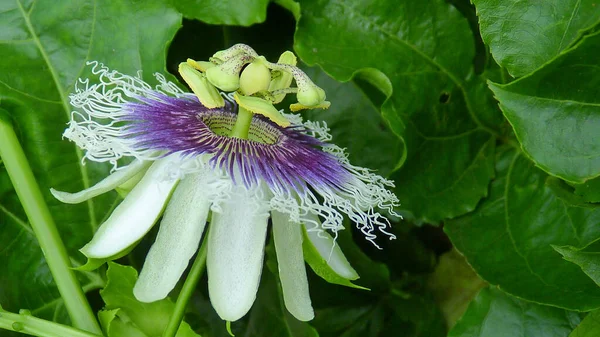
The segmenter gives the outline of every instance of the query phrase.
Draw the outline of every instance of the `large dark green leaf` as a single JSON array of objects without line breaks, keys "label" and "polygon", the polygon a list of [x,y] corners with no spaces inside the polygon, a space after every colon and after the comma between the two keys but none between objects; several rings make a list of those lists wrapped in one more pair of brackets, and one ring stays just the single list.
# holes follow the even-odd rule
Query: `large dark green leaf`
[{"label": "large dark green leaf", "polygon": [[582,184],[577,184],[574,186],[576,194],[581,196],[585,201],[593,203],[600,203],[600,177],[593,179],[589,180]]},{"label": "large dark green leaf", "polygon": [[335,305],[317,309],[315,319],[313,323],[323,337],[381,337],[385,336],[406,337],[441,337],[446,336],[446,328],[442,314],[429,294],[406,294],[402,297],[390,295],[379,298],[373,297],[372,303]]},{"label": "large dark green leaf", "polygon": [[[442,314],[431,295],[424,292],[423,278],[409,273],[396,270],[397,274],[402,274],[402,281],[392,282],[391,278],[399,275],[391,275],[389,269],[395,267],[391,261],[387,265],[369,258],[352,240],[352,236],[348,229],[339,233],[338,242],[348,260],[361,277],[355,282],[372,290],[369,291],[349,288],[328,283],[309,272],[311,295],[315,309],[315,319],[311,322],[323,337],[365,337],[386,336],[409,337],[445,337],[446,329]],[[394,254],[396,260],[400,255],[403,259],[412,260],[416,258],[409,253],[401,254],[391,249],[384,249],[385,254]],[[410,242],[406,235],[398,233],[399,241],[390,241],[405,244]]]},{"label": "large dark green leaf", "polygon": [[450,332],[448,337],[496,337],[500,336],[521,337],[567,337],[572,330],[580,321],[579,315],[572,312],[528,302],[512,297],[493,287],[489,287],[481,290],[464,315]]},{"label": "large dark green leaf", "polygon": [[596,241],[585,247],[581,248],[570,246],[554,246],[553,248],[562,255],[564,259],[577,265],[595,282],[600,286],[600,241]]},{"label": "large dark green leaf", "polygon": [[248,26],[265,21],[266,17],[266,10],[269,0],[172,0],[175,6],[186,18],[195,19],[211,24],[218,25],[231,25]]},{"label": "large dark green leaf", "polygon": [[574,48],[533,74],[504,86],[493,84],[489,84],[500,103],[501,108],[512,125],[525,152],[543,169],[551,174],[572,182],[581,183],[600,174],[600,85],[600,62],[595,55],[600,48],[600,34],[595,34],[585,38]]},{"label": "large dark green leaf", "polygon": [[582,30],[589,28],[600,20],[600,8],[595,0],[472,0],[476,7],[480,25],[481,34],[486,44],[490,47],[492,55],[501,66],[505,68],[514,76],[519,77],[529,73],[551,60],[567,48],[580,37]]},{"label": "large dark green leaf", "polygon": [[469,262],[483,279],[518,297],[537,302],[575,310],[590,310],[600,307],[600,288],[575,265],[563,260],[550,245],[569,245],[579,247],[586,246],[600,236],[600,209],[571,204],[564,196],[555,194],[560,191],[554,185],[555,180],[537,168],[521,153],[514,150],[503,149],[498,158],[496,166],[497,176],[491,186],[490,196],[480,204],[475,212],[446,223],[445,229],[454,244],[467,258]]},{"label": "large dark green leaf", "polygon": [[587,315],[581,322],[577,327],[568,337],[595,337],[600,335],[600,310],[595,310]]},{"label": "large dark green leaf", "polygon": [[[420,222],[436,222],[459,215],[474,209],[478,201],[487,194],[487,186],[493,174],[494,132],[479,119],[498,112],[470,95],[476,91],[473,83],[481,80],[473,76],[472,65],[474,50],[473,36],[466,20],[454,7],[440,0],[392,2],[370,1],[338,1],[310,0],[301,2],[301,16],[297,26],[295,48],[301,58],[310,65],[318,64],[337,80],[347,81],[356,76],[372,84],[389,97],[382,107],[383,116],[402,141],[400,164],[405,164],[394,176],[403,214]],[[483,91],[483,95],[489,95],[489,91]]]},{"label": "large dark green leaf", "polygon": [[447,325],[451,328],[456,322],[465,312],[469,304],[482,288],[488,285],[478,276],[467,262],[464,256],[459,253],[455,248],[439,257],[439,262],[434,272],[430,275],[427,286],[432,293],[435,299],[444,315]]},{"label": "large dark green leaf", "polygon": [[[53,199],[48,191],[50,187],[71,191],[77,191],[89,186],[109,173],[108,167],[91,163],[81,165],[82,153],[72,144],[60,138],[70,116],[68,93],[72,91],[78,77],[87,76],[89,72],[86,61],[96,60],[122,72],[132,75],[143,69],[145,79],[151,79],[154,71],[164,72],[166,46],[180,24],[180,15],[159,1],[121,1],[117,2],[95,1],[2,1],[0,8],[0,105],[10,114],[32,168],[68,249],[77,263],[84,261],[77,250],[88,240],[116,201],[116,194],[110,194],[79,205],[64,205]],[[0,302],[10,311],[27,308],[42,316],[63,321],[65,317],[57,291],[34,236],[28,228],[26,219],[4,170],[0,170],[0,240],[2,264],[0,268]],[[88,274],[90,279],[84,281],[84,289],[98,288],[98,274]]]}]

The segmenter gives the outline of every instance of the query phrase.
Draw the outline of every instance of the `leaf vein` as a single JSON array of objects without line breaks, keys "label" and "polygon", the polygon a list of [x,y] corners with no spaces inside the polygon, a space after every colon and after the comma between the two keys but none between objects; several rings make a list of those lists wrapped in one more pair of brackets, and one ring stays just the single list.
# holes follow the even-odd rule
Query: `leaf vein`
[{"label": "leaf vein", "polygon": [[8,89],[28,97],[43,102],[62,105],[62,103],[63,102],[50,100],[35,96],[12,87],[5,82],[4,82],[0,80],[0,84],[4,85]]},{"label": "leaf vein", "polygon": [[23,229],[33,235],[33,231],[26,221],[25,221],[10,211],[1,204],[0,205],[0,210],[4,213]]},{"label": "leaf vein", "polygon": [[[67,115],[67,118],[70,119],[70,107],[67,101],[66,94],[60,83],[58,74],[52,63],[33,26],[29,17],[30,13],[26,13],[20,0],[15,0],[18,6],[26,25],[26,26],[40,53],[47,65],[61,100],[64,109]],[[97,224],[93,203],[90,199],[87,201],[90,224],[92,228],[92,232],[96,232]],[[82,178],[84,189],[90,188],[90,182],[86,168],[82,165],[78,164]],[[83,156],[81,149],[75,146],[78,163],[80,163]]]},{"label": "leaf vein", "polygon": [[508,210],[508,202],[509,200],[508,195],[508,191],[510,184],[510,180],[512,172],[516,162],[520,155],[520,153],[516,153],[511,163],[508,171],[506,177],[505,187],[504,194],[504,215],[506,227],[505,228],[511,243],[513,245],[514,249],[518,256],[522,258],[524,262],[530,273],[540,280],[543,284],[547,286],[551,286],[538,274],[533,270],[529,262],[526,257],[519,249],[517,245],[511,230],[509,213]]},{"label": "leaf vein", "polygon": [[565,39],[568,31],[571,25],[576,14],[579,10],[581,4],[581,0],[578,0],[575,5],[572,12],[567,25],[564,30],[562,37],[557,50],[556,55],[560,54]]}]

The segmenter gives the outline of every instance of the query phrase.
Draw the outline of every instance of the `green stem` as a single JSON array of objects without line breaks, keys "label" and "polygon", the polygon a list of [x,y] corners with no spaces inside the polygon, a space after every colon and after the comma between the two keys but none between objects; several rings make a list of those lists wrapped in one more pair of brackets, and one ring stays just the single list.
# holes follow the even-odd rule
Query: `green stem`
[{"label": "green stem", "polygon": [[31,316],[28,312],[23,312],[20,314],[11,313],[0,310],[0,328],[25,334],[43,337],[101,337],[101,335],[91,333],[64,325]]},{"label": "green stem", "polygon": [[0,154],[12,183],[30,222],[65,305],[75,327],[98,334],[102,333],[100,328],[71,266],[68,254],[57,229],[24,153],[19,143],[10,121],[3,110],[0,110]]},{"label": "green stem", "polygon": [[208,232],[207,232],[194,262],[186,279],[176,302],[174,311],[170,319],[166,328],[163,333],[162,337],[174,337],[176,334],[183,319],[187,305],[205,268],[207,253]]},{"label": "green stem", "polygon": [[240,106],[239,109],[237,118],[234,126],[231,133],[231,137],[234,137],[242,139],[247,139],[253,115],[253,113],[244,108]]}]

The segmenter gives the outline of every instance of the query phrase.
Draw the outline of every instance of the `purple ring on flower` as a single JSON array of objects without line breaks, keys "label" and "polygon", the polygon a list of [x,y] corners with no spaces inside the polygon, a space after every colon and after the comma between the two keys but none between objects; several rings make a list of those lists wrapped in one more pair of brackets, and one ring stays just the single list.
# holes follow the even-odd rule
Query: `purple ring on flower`
[{"label": "purple ring on flower", "polygon": [[238,105],[233,100],[225,100],[226,104],[223,108],[208,109],[201,105],[195,96],[170,97],[159,92],[153,99],[139,97],[137,102],[126,103],[122,108],[126,114],[115,121],[129,123],[123,130],[123,136],[134,141],[134,147],[141,151],[164,151],[166,155],[179,152],[185,156],[211,154],[210,167],[226,170],[236,183],[236,177],[240,177],[245,186],[249,187],[263,181],[270,187],[300,193],[309,185],[320,185],[332,188],[340,188],[352,177],[333,155],[322,151],[323,142],[308,134],[303,126],[282,127],[259,115],[253,116],[249,132],[249,140],[229,137],[237,116]]}]

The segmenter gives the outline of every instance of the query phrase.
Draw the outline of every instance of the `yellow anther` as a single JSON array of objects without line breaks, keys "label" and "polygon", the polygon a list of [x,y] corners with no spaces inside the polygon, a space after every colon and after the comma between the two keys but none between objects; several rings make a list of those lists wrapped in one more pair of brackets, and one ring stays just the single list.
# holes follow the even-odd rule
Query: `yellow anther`
[{"label": "yellow anther", "polygon": [[295,103],[290,105],[290,109],[292,112],[296,112],[301,110],[310,109],[327,109],[330,107],[331,103],[328,101],[323,101],[322,103],[315,106],[307,106],[299,103]]},{"label": "yellow anther", "polygon": [[215,66],[213,63],[204,61],[196,61],[192,59],[188,58],[186,62],[195,69],[200,71],[202,72],[206,72],[206,70]]},{"label": "yellow anther", "polygon": [[223,107],[225,104],[223,98],[218,91],[208,80],[204,74],[199,72],[186,62],[182,62],[179,66],[179,73],[192,90],[202,104],[208,108],[212,108]]},{"label": "yellow anther", "polygon": [[262,115],[268,118],[275,123],[282,127],[286,127],[291,124],[273,105],[273,104],[264,99],[258,97],[254,97],[239,95],[237,92],[233,94],[235,100],[240,106],[253,113]]}]

